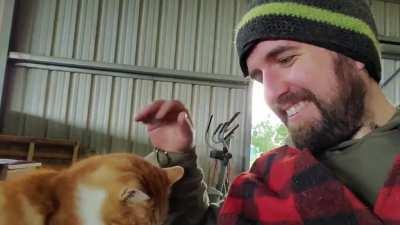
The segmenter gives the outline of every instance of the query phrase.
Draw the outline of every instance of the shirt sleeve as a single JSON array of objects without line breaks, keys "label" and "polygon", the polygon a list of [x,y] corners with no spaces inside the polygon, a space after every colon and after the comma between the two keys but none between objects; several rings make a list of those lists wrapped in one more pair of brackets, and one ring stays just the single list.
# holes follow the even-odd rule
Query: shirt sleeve
[{"label": "shirt sleeve", "polygon": [[183,178],[173,185],[170,200],[170,209],[168,221],[168,224],[173,225],[216,225],[216,216],[219,207],[216,205],[210,205],[207,193],[207,186],[203,179],[203,172],[197,165],[197,157],[194,150],[192,150],[187,153],[167,153],[161,150],[157,150],[147,155],[146,159],[150,162],[161,167],[168,167],[177,165],[182,166],[185,170]]}]

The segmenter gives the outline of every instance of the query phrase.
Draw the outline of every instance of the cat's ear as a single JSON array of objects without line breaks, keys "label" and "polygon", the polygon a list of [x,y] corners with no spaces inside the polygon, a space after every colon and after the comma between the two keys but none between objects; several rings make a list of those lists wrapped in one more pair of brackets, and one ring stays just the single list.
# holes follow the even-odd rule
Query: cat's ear
[{"label": "cat's ear", "polygon": [[150,198],[147,194],[140,190],[136,188],[127,188],[121,192],[120,199],[122,202],[131,203],[138,203],[143,202],[150,199]]},{"label": "cat's ear", "polygon": [[172,166],[174,167],[163,168],[164,171],[166,171],[168,178],[171,184],[173,184],[183,177],[184,173],[184,171],[183,167],[179,166]]}]

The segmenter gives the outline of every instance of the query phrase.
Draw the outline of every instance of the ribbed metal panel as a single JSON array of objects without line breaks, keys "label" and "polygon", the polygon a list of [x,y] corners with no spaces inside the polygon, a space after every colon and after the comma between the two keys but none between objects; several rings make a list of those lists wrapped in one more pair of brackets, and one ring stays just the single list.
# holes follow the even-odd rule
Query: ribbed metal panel
[{"label": "ribbed metal panel", "polygon": [[113,99],[111,108],[111,112],[110,129],[109,133],[111,137],[111,152],[124,152],[129,151],[130,147],[129,139],[133,113],[132,114],[134,84],[136,80],[125,78],[120,78],[116,77],[118,78],[114,78],[113,91]]},{"label": "ribbed metal panel", "polygon": [[[205,129],[210,115],[214,115],[214,124],[225,121],[237,111],[242,112],[239,122],[241,126],[232,144],[233,162],[233,170],[235,174],[243,170],[248,153],[246,146],[249,132],[248,89],[244,83],[229,86],[220,82],[182,82],[174,77],[163,78],[147,74],[149,80],[142,79],[144,75],[125,71],[123,76],[98,68],[86,63],[81,63],[78,70],[70,64],[57,68],[60,64],[51,64],[50,60],[41,63],[33,62],[12,68],[3,131],[5,133],[79,140],[87,153],[132,152],[144,155],[150,152],[151,147],[145,125],[134,122],[133,116],[142,108],[156,99],[178,99],[186,105],[192,116],[196,131],[196,141],[200,164],[209,177],[213,164],[208,156],[209,152],[204,140]],[[32,0],[20,2],[16,11],[14,44],[11,48],[12,51],[55,57],[73,58],[80,62],[92,61],[160,68],[182,71],[186,74],[200,77],[240,74],[233,43],[235,26],[244,12],[247,0],[118,0]],[[46,69],[47,65],[54,66]]]},{"label": "ribbed metal panel", "polygon": [[155,82],[154,97],[156,99],[172,99],[173,95],[173,83],[171,82],[165,82],[157,81]]},{"label": "ribbed metal panel", "polygon": [[[155,82],[146,80],[137,80],[134,93],[134,112],[136,112],[153,101],[153,90],[154,90],[153,86]],[[137,123],[133,123],[133,121],[131,121],[133,128],[131,132],[131,137],[133,141],[133,147],[131,151],[144,155],[151,151],[151,146],[149,143],[147,131],[145,127],[141,124]]]},{"label": "ribbed metal panel", "polygon": [[204,173],[208,178],[209,170],[210,170],[209,165],[210,160],[209,156],[209,150],[206,144],[204,136],[206,129],[207,122],[208,122],[211,111],[210,109],[212,92],[212,88],[208,86],[196,85],[193,88],[192,116],[193,123],[196,125],[196,129],[195,138],[197,145],[197,150],[199,159],[198,160],[204,171]]},{"label": "ribbed metal panel", "polygon": [[239,121],[240,127],[232,143],[233,165],[234,175],[243,170],[247,151],[244,138],[246,133],[245,124],[247,111],[246,101],[248,89],[238,89],[222,87],[215,87],[160,81],[138,80],[138,79],[54,71],[14,67],[12,71],[13,78],[10,82],[9,104],[7,104],[5,122],[3,132],[21,135],[26,135],[57,138],[66,138],[80,140],[85,149],[86,153],[133,152],[144,155],[151,150],[146,129],[144,125],[134,122],[133,117],[136,112],[155,99],[178,99],[185,103],[192,115],[196,131],[196,142],[200,165],[205,169],[205,175],[210,176],[213,163],[208,157],[209,151],[204,140],[205,129],[210,115],[214,115],[213,129],[219,123],[225,121],[237,111],[242,113]]},{"label": "ribbed metal panel", "polygon": [[48,137],[55,138],[68,138],[68,130],[66,126],[67,116],[67,110],[68,104],[64,104],[68,102],[69,87],[70,77],[70,73],[54,71],[50,73],[47,88],[47,97],[48,95],[46,106],[45,113],[44,117],[48,120],[46,131]]},{"label": "ribbed metal panel", "polygon": [[195,56],[196,48],[197,34],[197,30],[199,25],[198,21],[198,17],[200,6],[200,1],[196,0],[185,0],[180,2],[179,21],[179,29],[177,33],[178,39],[177,43],[176,64],[176,69],[179,70],[190,71],[194,71]]},{"label": "ribbed metal panel", "polygon": [[95,149],[99,153],[107,153],[109,148],[109,139],[108,131],[110,118],[112,89],[112,77],[98,76],[94,76],[92,79],[92,85],[91,102],[89,114],[89,125],[88,127],[91,131],[90,146]]},{"label": "ribbed metal panel", "polygon": [[138,44],[137,61],[137,65],[141,66],[156,67],[155,63],[157,52],[157,42],[159,25],[160,19],[159,20],[160,14],[160,0],[143,0],[142,3],[141,12],[140,10],[141,16],[141,20],[140,27]]},{"label": "ribbed metal panel", "polygon": [[12,88],[9,88],[6,96],[7,98],[7,107],[4,119],[4,127],[2,132],[6,133],[10,133],[18,135],[23,135],[24,129],[24,119],[23,112],[25,95],[26,79],[26,74],[28,69],[24,68],[11,68],[10,73],[14,74],[10,77],[9,84],[12,84]]},{"label": "ribbed metal panel", "polygon": [[[231,91],[227,88],[223,88],[215,87],[210,91],[212,92],[210,106],[210,113],[213,114],[214,118],[214,123],[211,131],[216,128],[216,124],[227,121],[227,116],[229,113],[229,91]],[[209,160],[208,164],[204,165],[205,170],[205,174],[215,179],[208,182],[211,184],[215,184],[216,182],[217,176],[214,176],[214,160]],[[206,156],[208,156],[211,149],[206,149],[208,150],[208,152]],[[235,151],[231,149],[231,150],[233,154],[237,153]],[[222,149],[222,145],[219,145],[218,148]]]},{"label": "ribbed metal panel", "polygon": [[378,32],[380,35],[392,37],[400,37],[400,3],[395,3],[391,1],[371,0],[371,9],[374,15],[378,30]]},{"label": "ribbed metal panel", "polygon": [[398,4],[389,2],[385,2],[385,23],[386,21],[385,28],[385,35],[387,36],[400,38],[400,1]]},{"label": "ribbed metal panel", "polygon": [[41,55],[47,55],[105,62],[197,72],[236,75],[240,74],[237,65],[237,60],[234,47],[234,29],[246,6],[246,0],[170,0],[166,1],[158,0],[86,0],[82,1],[74,0],[69,1],[61,0],[32,0],[20,4],[16,13],[17,35],[15,46],[10,50]]},{"label": "ribbed metal panel", "polygon": [[[246,160],[249,158],[247,156],[250,151],[250,145],[246,145],[245,139],[249,137],[246,137],[245,132],[236,132],[236,133],[231,142],[231,147],[235,153],[232,158],[231,165],[232,170],[233,174],[237,174],[241,172],[246,169],[248,169],[244,167],[249,163]],[[229,115],[231,116],[237,112],[241,112],[238,122],[240,130],[245,130],[246,128],[245,123],[246,119],[246,111],[247,105],[242,104],[247,101],[247,94],[246,90],[239,90],[231,89],[229,98],[230,100]],[[238,149],[243,147],[245,149]]]},{"label": "ribbed metal panel", "polygon": [[99,61],[113,63],[115,62],[115,55],[117,44],[116,45],[118,30],[119,10],[120,6],[119,1],[102,1],[101,10],[100,25],[98,35],[98,40],[96,48],[97,50],[96,60]]},{"label": "ribbed metal panel", "polygon": [[[391,38],[400,38],[400,2],[397,3],[393,1],[371,0],[371,8],[374,15],[378,30],[379,35]],[[397,75],[395,79],[390,80],[390,82],[383,87],[384,93],[393,104],[398,105],[400,104],[400,75]],[[400,69],[400,56],[399,60],[389,59],[382,59],[382,75],[381,84],[385,83],[386,80],[390,78],[399,67]]]},{"label": "ribbed metal panel", "polygon": [[33,13],[33,21],[32,36],[30,50],[31,53],[40,55],[44,55],[48,56],[51,55],[52,48],[55,18],[56,18],[56,9],[57,1],[49,1],[41,0],[37,2],[35,10]]},{"label": "ribbed metal panel", "polygon": [[159,37],[157,47],[158,48],[157,61],[156,65],[160,68],[175,69],[175,57],[176,53],[177,33],[178,26],[179,8],[179,0],[169,0],[167,1],[162,1],[161,7],[161,11]]},{"label": "ribbed metal panel", "polygon": [[6,74],[8,62],[8,57],[10,48],[10,44],[13,40],[11,36],[12,31],[14,14],[15,10],[15,0],[0,0],[0,100],[2,103],[6,101],[6,96],[4,95],[6,87],[6,82],[7,74]]},{"label": "ribbed metal panel", "polygon": [[0,24],[2,24],[3,20],[3,14],[4,16],[3,12],[5,12],[1,9],[4,9],[6,1],[7,0],[0,0],[0,10],[1,8],[0,13]]},{"label": "ribbed metal panel", "polygon": [[117,55],[117,63],[122,64],[135,65],[136,59],[136,53],[138,40],[139,28],[140,4],[141,0],[123,0],[121,4],[122,4],[120,17],[119,30],[118,50]]},{"label": "ribbed metal panel", "polygon": [[213,61],[213,73],[221,74],[226,73],[230,71],[231,65],[231,57],[234,49],[233,46],[234,35],[235,19],[235,6],[236,1],[228,0],[219,0],[217,8],[218,9],[217,16],[215,32],[214,63]]},{"label": "ribbed metal panel", "polygon": [[196,53],[195,64],[195,71],[197,72],[212,73],[213,67],[213,54],[215,46],[215,28],[217,9],[218,4],[219,0],[214,0],[212,1],[201,1],[199,14],[198,19],[199,20],[198,25],[197,39],[196,48],[195,55]]},{"label": "ribbed metal panel", "polygon": [[378,32],[380,35],[384,35],[385,33],[385,9],[384,11],[385,5],[384,7],[385,3],[383,1],[377,0],[371,0],[370,6],[375,19],[376,24],[378,31]]},{"label": "ribbed metal panel", "polygon": [[193,97],[192,93],[193,89],[193,85],[189,84],[174,83],[174,92],[173,96],[175,97],[173,98],[180,101],[185,104],[185,105],[191,113],[192,96]]},{"label": "ribbed metal panel", "polygon": [[[385,94],[392,103],[396,105],[400,105],[400,75],[398,75],[388,83],[383,89]],[[382,60],[383,70],[382,77],[382,81],[384,81],[394,74],[394,72],[398,70],[400,67],[400,60],[396,61],[397,60],[384,59]]]},{"label": "ribbed metal panel", "polygon": [[79,14],[76,16],[79,18],[78,23],[78,28],[74,34],[76,39],[75,42],[75,47],[74,52],[75,50],[74,58],[85,60],[95,60],[94,53],[95,55],[96,40],[97,26],[99,18],[99,0],[91,0],[89,1],[80,1]]},{"label": "ribbed metal panel", "polygon": [[[236,30],[236,25],[239,24],[240,21],[242,17],[245,13],[248,8],[247,5],[247,1],[235,1],[236,5],[235,18],[235,28]],[[241,71],[239,63],[239,61],[236,49],[237,48],[233,47],[233,53],[231,59],[232,62],[231,67],[230,74],[242,74]],[[234,46],[233,42],[232,45]]]},{"label": "ribbed metal panel", "polygon": [[41,137],[45,136],[46,130],[46,123],[44,118],[46,103],[46,97],[48,77],[49,71],[42,70],[36,69],[30,69],[27,71],[26,80],[24,98],[24,103],[22,109],[22,113],[26,114],[27,116],[24,122],[24,135],[33,136],[37,136]]},{"label": "ribbed metal panel", "polygon": [[74,44],[74,35],[76,28],[77,21],[78,1],[76,0],[72,0],[70,1],[59,1],[58,8],[58,12],[56,20],[56,27],[54,40],[53,53],[54,56],[71,58],[73,56]]},{"label": "ribbed metal panel", "polygon": [[92,76],[89,74],[76,73],[71,76],[71,80],[69,89],[68,110],[67,119],[67,123],[69,127],[69,138],[75,140],[80,140],[84,146],[89,146],[89,131],[87,131],[88,120],[90,100],[91,96]]}]

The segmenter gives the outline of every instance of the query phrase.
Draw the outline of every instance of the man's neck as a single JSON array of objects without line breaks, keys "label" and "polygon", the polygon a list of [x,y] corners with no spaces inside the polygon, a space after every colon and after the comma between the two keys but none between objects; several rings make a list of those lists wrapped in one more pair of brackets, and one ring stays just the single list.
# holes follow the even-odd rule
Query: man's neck
[{"label": "man's neck", "polygon": [[365,101],[365,112],[363,116],[363,121],[364,119],[363,125],[356,133],[351,139],[357,139],[361,138],[370,133],[378,127],[384,126],[392,118],[396,111],[396,109],[387,99],[378,85],[372,84],[366,94]]}]

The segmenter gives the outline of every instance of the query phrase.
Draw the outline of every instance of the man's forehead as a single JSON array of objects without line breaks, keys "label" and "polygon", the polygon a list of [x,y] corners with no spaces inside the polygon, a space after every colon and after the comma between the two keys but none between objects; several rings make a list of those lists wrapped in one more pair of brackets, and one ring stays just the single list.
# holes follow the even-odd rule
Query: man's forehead
[{"label": "man's forehead", "polygon": [[[262,60],[266,57],[272,56],[276,57],[278,53],[279,54],[289,50],[300,49],[305,44],[300,42],[288,40],[266,40],[260,42],[256,44],[252,50],[247,58],[246,62],[248,66],[256,62],[251,63],[254,61]],[[257,57],[254,56],[257,55]]]},{"label": "man's forehead", "polygon": [[261,49],[261,47],[264,51],[267,50],[272,50],[279,47],[290,47],[299,48],[303,47],[308,44],[306,44],[301,42],[289,40],[263,40],[265,41],[260,41],[260,42],[256,44],[252,52],[256,49]]}]

